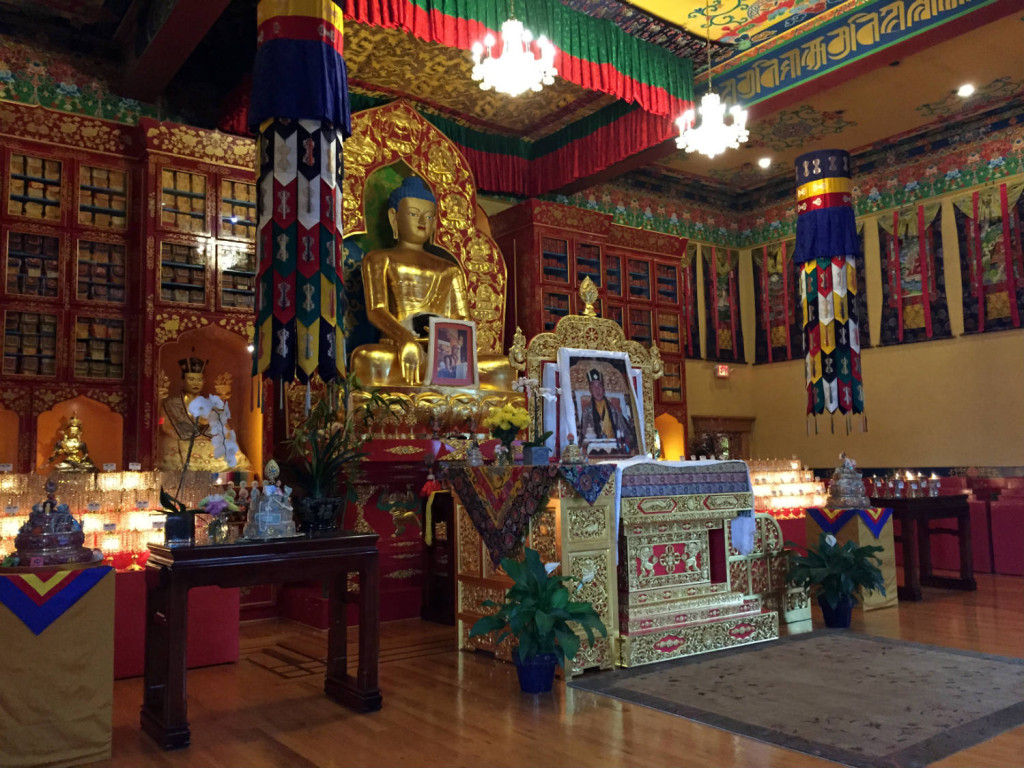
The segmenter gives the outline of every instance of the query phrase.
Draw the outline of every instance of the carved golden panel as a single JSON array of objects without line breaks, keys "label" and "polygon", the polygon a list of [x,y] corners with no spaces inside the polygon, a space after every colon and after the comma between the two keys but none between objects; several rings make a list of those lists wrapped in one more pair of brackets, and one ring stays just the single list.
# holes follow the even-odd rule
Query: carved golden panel
[{"label": "carved golden panel", "polygon": [[189,330],[194,330],[209,325],[210,321],[205,317],[196,314],[182,313],[167,310],[156,315],[156,325],[155,340],[158,345],[177,340],[181,334]]},{"label": "carved golden panel", "polygon": [[564,517],[568,519],[568,535],[570,541],[588,541],[605,538],[609,535],[608,526],[611,516],[608,509],[603,505],[595,507],[577,507],[566,504],[562,507]]},{"label": "carved golden panel", "polygon": [[[527,545],[536,550],[540,555],[541,561],[547,563],[560,561],[560,544],[557,533],[557,508],[550,502],[543,510],[533,516],[530,521],[527,541]],[[514,557],[521,558],[521,548]]]},{"label": "carved golden panel", "polygon": [[239,168],[251,173],[255,167],[256,149],[255,140],[234,136],[216,131],[169,123],[162,123],[144,117],[139,123],[143,127],[146,145],[150,150],[211,163]]},{"label": "carved golden panel", "polygon": [[628,589],[632,591],[710,581],[710,552],[707,531],[695,530],[651,534],[627,538],[621,564],[628,574]]},{"label": "carved golden panel", "polygon": [[763,613],[753,616],[745,616],[725,621],[681,629],[668,629],[638,636],[624,636],[621,640],[621,662],[623,666],[635,666],[743,645],[778,639],[778,613]]},{"label": "carved golden panel", "polygon": [[504,300],[507,270],[502,254],[492,238],[475,227],[476,191],[471,168],[454,143],[427,121],[407,101],[400,100],[357,113],[352,117],[352,137],[343,144],[345,169],[343,204],[344,231],[348,237],[366,232],[364,198],[367,180],[379,168],[401,161],[426,181],[436,196],[440,213],[435,233],[435,243],[453,255],[464,268],[470,300],[470,314],[477,322],[477,342],[481,352],[501,354],[504,317]]},{"label": "carved golden panel", "polygon": [[0,134],[10,135],[19,138],[31,137],[51,144],[124,156],[134,154],[136,150],[132,145],[133,126],[123,125],[88,117],[50,110],[42,107],[3,102],[0,106]]},{"label": "carved golden panel", "polygon": [[482,542],[476,530],[463,505],[456,500],[455,505],[455,514],[457,522],[457,546],[459,566],[459,576],[466,575],[478,577],[482,576],[481,563],[481,556]]},{"label": "carved golden panel", "polygon": [[58,387],[56,388],[38,388],[33,391],[32,399],[33,415],[37,416],[43,412],[50,409],[56,404],[80,396],[84,396],[106,405],[113,411],[122,415],[126,415],[128,402],[127,394],[123,392],[83,387]]}]

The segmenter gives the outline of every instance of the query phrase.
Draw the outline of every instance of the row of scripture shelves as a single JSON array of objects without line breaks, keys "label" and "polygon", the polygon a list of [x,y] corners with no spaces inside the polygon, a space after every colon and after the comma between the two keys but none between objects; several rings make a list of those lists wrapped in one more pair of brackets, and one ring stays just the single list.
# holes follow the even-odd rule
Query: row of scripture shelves
[{"label": "row of scripture shelves", "polygon": [[[11,299],[63,301],[65,285],[75,286],[74,299],[80,302],[126,304],[128,296],[129,251],[127,243],[75,238],[73,259],[68,251],[67,238],[55,231],[51,234],[31,233],[3,226],[0,230],[0,239],[4,245],[4,293]],[[238,309],[253,310],[257,267],[254,248],[240,244],[203,241],[198,243],[161,242],[158,287],[159,303],[180,304],[209,308],[209,289],[214,278],[219,294],[216,309],[233,310]]]},{"label": "row of scripture shelves", "polygon": [[[69,227],[74,226],[123,233],[132,226],[129,209],[131,174],[126,168],[103,167],[75,159],[42,157],[12,150],[4,153],[0,160],[4,169],[4,217]],[[256,192],[254,182],[233,178],[165,167],[160,170],[160,213],[155,223],[160,230],[253,242],[256,230]]]}]

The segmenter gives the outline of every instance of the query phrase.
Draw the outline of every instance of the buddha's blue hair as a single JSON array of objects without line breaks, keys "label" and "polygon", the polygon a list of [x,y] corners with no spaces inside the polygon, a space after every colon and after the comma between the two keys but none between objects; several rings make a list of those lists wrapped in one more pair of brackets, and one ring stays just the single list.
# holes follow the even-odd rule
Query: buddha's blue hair
[{"label": "buddha's blue hair", "polygon": [[426,200],[436,204],[436,197],[424,181],[419,176],[410,176],[405,178],[400,186],[390,193],[388,200],[389,202],[389,209],[393,209],[397,210],[399,202],[405,198],[412,198]]}]

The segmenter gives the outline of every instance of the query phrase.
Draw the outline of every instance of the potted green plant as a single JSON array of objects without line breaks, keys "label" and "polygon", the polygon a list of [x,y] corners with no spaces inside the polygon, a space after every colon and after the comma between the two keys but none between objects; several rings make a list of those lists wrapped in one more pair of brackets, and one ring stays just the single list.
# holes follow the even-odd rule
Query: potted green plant
[{"label": "potted green plant", "polygon": [[[881,562],[877,554],[885,549],[880,546],[859,546],[852,540],[840,546],[832,534],[821,532],[818,549],[804,548],[787,541],[787,553],[789,560],[788,583],[808,589],[815,593],[827,627],[846,628],[850,626],[852,609],[857,601],[856,593],[879,591],[882,595],[886,594],[883,575],[878,566]],[[806,554],[801,555],[796,550],[803,550]]]},{"label": "potted green plant", "polygon": [[[289,467],[296,483],[304,495],[298,500],[299,528],[309,534],[336,529],[338,514],[343,511],[346,499],[355,499],[352,486],[359,473],[359,462],[368,454],[362,449],[371,437],[370,426],[378,413],[406,407],[406,402],[397,397],[380,395],[378,390],[363,390],[353,373],[337,382],[327,383],[324,393],[310,408],[304,419],[295,426],[287,443],[291,460]],[[355,393],[361,394],[358,405],[352,404]]]},{"label": "potted green plant", "polygon": [[[565,582],[575,581],[572,577],[553,576],[560,563],[543,564],[537,551],[526,547],[523,561],[506,558],[502,560],[502,567],[515,584],[507,590],[503,605],[489,600],[482,602],[483,607],[498,608],[497,612],[479,619],[470,630],[470,638],[500,631],[496,642],[500,644],[509,634],[518,640],[518,649],[515,658],[521,689],[528,693],[543,693],[551,690],[556,664],[563,666],[575,658],[581,641],[569,624],[576,624],[583,628],[590,643],[594,643],[594,629],[607,638],[607,630],[590,602],[574,602]],[[591,574],[578,582],[576,592],[594,578]]]}]

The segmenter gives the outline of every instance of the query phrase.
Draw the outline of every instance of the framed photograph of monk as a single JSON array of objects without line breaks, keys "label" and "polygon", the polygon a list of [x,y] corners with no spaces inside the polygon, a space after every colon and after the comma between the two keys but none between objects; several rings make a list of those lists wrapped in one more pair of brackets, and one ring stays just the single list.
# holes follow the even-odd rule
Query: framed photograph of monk
[{"label": "framed photograph of monk", "polygon": [[426,384],[438,386],[465,387],[478,387],[478,377],[476,337],[476,327],[474,322],[449,319],[434,316],[430,317]]},{"label": "framed photograph of monk", "polygon": [[633,382],[633,371],[627,353],[561,348],[558,357],[565,429],[574,429],[577,443],[592,459],[625,458],[646,453],[643,426]]}]

